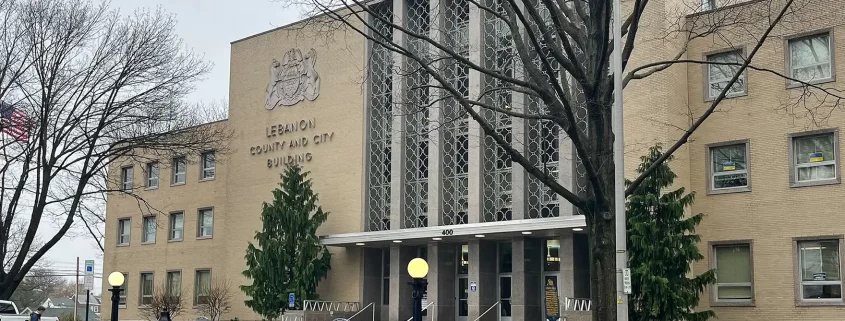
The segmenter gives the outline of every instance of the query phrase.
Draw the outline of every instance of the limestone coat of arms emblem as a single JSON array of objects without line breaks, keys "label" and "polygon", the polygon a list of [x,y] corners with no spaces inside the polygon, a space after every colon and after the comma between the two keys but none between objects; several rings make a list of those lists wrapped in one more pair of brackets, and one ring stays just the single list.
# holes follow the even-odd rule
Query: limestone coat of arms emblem
[{"label": "limestone coat of arms emblem", "polygon": [[265,108],[271,110],[279,106],[292,106],[304,100],[314,101],[318,96],[320,88],[320,78],[315,67],[317,58],[315,49],[312,48],[303,56],[299,49],[292,49],[286,52],[281,62],[273,58],[270,67],[270,80],[266,90],[266,99]]}]

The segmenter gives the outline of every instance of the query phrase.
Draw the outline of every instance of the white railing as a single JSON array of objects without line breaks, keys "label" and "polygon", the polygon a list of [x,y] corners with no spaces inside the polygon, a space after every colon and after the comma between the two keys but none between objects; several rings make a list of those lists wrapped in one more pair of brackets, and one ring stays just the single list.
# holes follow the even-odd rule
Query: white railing
[{"label": "white railing", "polygon": [[[435,303],[433,302],[432,302],[423,307],[421,311],[425,311]],[[430,321],[435,321],[435,316],[436,315],[432,314],[430,316]],[[411,321],[413,319],[413,315],[412,317],[407,320],[407,321]],[[435,308],[436,310],[436,307]]]},{"label": "white railing", "polygon": [[305,300],[303,310],[306,311],[331,312],[352,312],[359,311],[360,307],[360,302],[327,301]]},{"label": "white railing", "polygon": [[591,300],[582,298],[564,298],[564,311],[591,311]]},{"label": "white railing", "polygon": [[372,312],[372,321],[375,321],[375,313],[374,302],[372,302],[366,306],[362,309],[357,312],[348,318],[344,319],[347,321],[351,321],[352,319],[360,314],[369,308],[371,308]]},{"label": "white railing", "polygon": [[495,307],[496,307],[500,304],[500,300],[499,302],[497,302],[480,315],[474,320],[472,321],[477,321],[483,317],[484,315],[490,311]]},{"label": "white railing", "polygon": [[280,321],[304,321],[304,317],[303,315],[295,314],[287,315],[283,314],[280,318]]}]

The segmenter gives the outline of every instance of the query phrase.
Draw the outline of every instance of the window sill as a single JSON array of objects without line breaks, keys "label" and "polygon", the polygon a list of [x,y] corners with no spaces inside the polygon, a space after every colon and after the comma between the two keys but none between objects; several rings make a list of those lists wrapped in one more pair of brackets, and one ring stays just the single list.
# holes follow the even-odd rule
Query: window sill
[{"label": "window sill", "polygon": [[[726,95],[724,99],[722,100],[730,99],[747,97],[748,95],[747,89],[746,92],[736,94]],[[711,102],[715,100],[717,98],[715,97],[708,97],[703,101],[707,102]]]},{"label": "window sill", "polygon": [[171,239],[167,241],[169,242],[168,243],[178,242],[182,242],[184,240],[182,239]]},{"label": "window sill", "polygon": [[840,184],[840,178],[833,178],[835,179],[819,180],[815,181],[797,182],[792,182],[790,185],[791,188],[796,188],[807,187],[818,186],[833,185]]},{"label": "window sill", "polygon": [[796,307],[820,307],[841,306],[845,306],[845,302],[843,301],[826,301],[828,302],[822,301],[818,302],[806,301],[797,301],[795,304]]},{"label": "window sill", "polygon": [[147,242],[142,242],[141,245],[151,245],[157,243],[154,241],[151,241]]},{"label": "window sill", "polygon": [[154,187],[147,187],[143,190],[148,191],[156,190],[160,187],[156,186]]},{"label": "window sill", "polygon": [[211,239],[214,237],[212,236],[201,236],[196,238],[198,239],[196,240],[204,240]]},{"label": "window sill", "polygon": [[127,309],[127,306],[125,305],[118,305],[118,309]]},{"label": "window sill", "polygon": [[[836,81],[835,76],[831,77],[831,78],[808,81],[807,84],[813,85],[817,85],[829,83],[834,82]],[[803,83],[798,83],[787,80],[786,90],[787,89],[792,89],[801,88],[805,86]]]},{"label": "window sill", "polygon": [[204,178],[199,180],[200,183],[204,182],[213,181],[214,181],[216,177],[212,177],[208,178]]},{"label": "window sill", "polygon": [[118,244],[115,246],[120,247],[127,247],[131,244],[127,243],[124,243],[126,244]]},{"label": "window sill", "polygon": [[718,301],[714,301],[710,303],[711,308],[712,307],[756,307],[756,305],[754,301],[741,302],[730,302]]},{"label": "window sill", "polygon": [[724,188],[720,189],[709,189],[706,195],[734,194],[735,193],[744,193],[751,192],[751,190],[750,186],[747,186],[743,187]]},{"label": "window sill", "polygon": [[184,182],[180,182],[182,183],[172,183],[170,186],[172,187],[186,185],[186,183]]}]

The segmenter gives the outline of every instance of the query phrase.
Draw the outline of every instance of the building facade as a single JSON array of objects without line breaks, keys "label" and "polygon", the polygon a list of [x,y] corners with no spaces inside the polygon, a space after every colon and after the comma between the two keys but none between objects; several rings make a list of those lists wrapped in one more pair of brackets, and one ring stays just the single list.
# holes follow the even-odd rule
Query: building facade
[{"label": "building facade", "polygon": [[[483,320],[511,321],[540,320],[556,310],[571,320],[585,317],[589,306],[589,265],[583,215],[508,160],[479,126],[447,99],[411,113],[396,109],[397,96],[409,101],[428,101],[437,93],[411,90],[427,80],[397,73],[394,67],[409,63],[351,31],[327,33],[322,25],[304,21],[232,42],[229,119],[209,126],[228,126],[236,131],[227,154],[209,152],[144,163],[116,162],[110,172],[127,188],[158,209],[158,214],[141,213],[136,198],[118,192],[108,196],[104,272],[119,271],[127,276],[120,318],[139,320],[138,307],[148,303],[156,286],[182,291],[191,307],[202,303],[204,290],[218,277],[232,281],[235,305],[224,319],[261,319],[241,303],[246,298],[236,286],[248,282],[242,275],[246,247],[260,227],[261,204],[270,200],[285,164],[300,163],[308,171],[329,218],[318,233],[333,252],[332,271],[318,288],[322,300],[357,303],[360,308],[374,309],[378,320],[400,321],[409,319],[411,301],[407,262],[420,256],[430,265],[425,302],[427,318],[464,321]],[[819,110],[825,119],[787,102],[807,91],[776,73],[826,87],[842,87],[835,74],[845,65],[837,47],[845,43],[839,22],[845,17],[835,0],[802,2],[794,17],[775,29],[753,61],[758,68],[747,71],[719,108],[677,153],[671,166],[678,175],[676,185],[698,193],[690,212],[707,214],[697,231],[705,259],[692,265],[695,273],[717,268],[718,282],[704,293],[699,309],[713,309],[721,320],[840,320],[845,312],[842,290],[843,226],[841,173],[839,125],[845,124],[845,114],[833,107]],[[625,87],[626,172],[632,175],[646,149],[656,143],[670,144],[706,108],[733,70],[721,64],[677,64]],[[501,30],[461,0],[389,0],[372,5],[389,17],[399,17],[411,31],[425,32],[433,27],[458,40],[450,44],[455,51],[498,68],[496,54],[508,49]],[[688,60],[730,62],[752,50],[757,40],[739,33],[711,34],[690,40],[661,37],[661,32],[679,22],[670,17],[690,7],[681,0],[652,0],[641,24],[640,39],[630,63],[632,67],[681,55]],[[557,175],[559,183],[576,191],[586,188],[570,143],[563,134],[521,118],[500,117],[494,121],[497,130],[539,165]],[[768,5],[768,0],[743,3],[706,3],[713,10],[682,16],[684,23],[712,20],[727,11]],[[458,69],[447,73],[465,95],[478,95],[492,84],[476,73]],[[529,109],[542,107],[519,94],[497,96],[498,101]],[[191,319],[199,313],[190,309],[179,318]]]}]

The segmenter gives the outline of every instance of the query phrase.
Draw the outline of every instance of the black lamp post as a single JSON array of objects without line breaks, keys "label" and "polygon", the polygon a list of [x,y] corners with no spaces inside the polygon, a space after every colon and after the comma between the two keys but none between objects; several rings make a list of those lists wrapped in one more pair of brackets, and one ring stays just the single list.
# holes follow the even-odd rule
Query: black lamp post
[{"label": "black lamp post", "polygon": [[113,272],[108,276],[108,281],[112,288],[108,291],[112,292],[111,301],[111,317],[110,321],[118,321],[118,307],[120,300],[121,287],[125,280],[123,274],[119,272]]},{"label": "black lamp post", "polygon": [[424,290],[427,284],[427,283],[424,279],[428,271],[428,265],[426,261],[420,258],[415,258],[408,263],[408,272],[413,279],[412,285],[413,309],[413,321],[422,321],[422,299],[424,295]]}]

